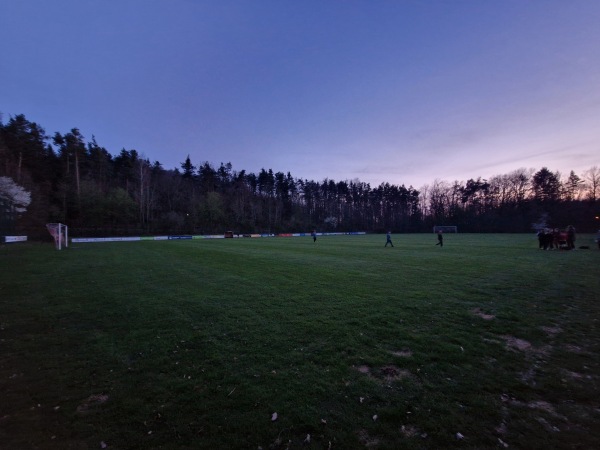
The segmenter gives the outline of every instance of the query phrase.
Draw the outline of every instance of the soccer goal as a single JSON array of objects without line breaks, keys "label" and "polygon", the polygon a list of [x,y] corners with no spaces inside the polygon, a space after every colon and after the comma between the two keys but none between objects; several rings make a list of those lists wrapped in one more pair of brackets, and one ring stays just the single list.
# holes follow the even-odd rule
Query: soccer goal
[{"label": "soccer goal", "polygon": [[61,250],[63,246],[68,248],[68,228],[66,225],[59,223],[50,223],[45,225],[49,232],[54,239],[56,248],[59,250]]},{"label": "soccer goal", "polygon": [[441,230],[442,233],[458,233],[458,229],[457,226],[448,226],[450,225],[438,226],[437,225],[433,227],[433,232],[438,234]]}]

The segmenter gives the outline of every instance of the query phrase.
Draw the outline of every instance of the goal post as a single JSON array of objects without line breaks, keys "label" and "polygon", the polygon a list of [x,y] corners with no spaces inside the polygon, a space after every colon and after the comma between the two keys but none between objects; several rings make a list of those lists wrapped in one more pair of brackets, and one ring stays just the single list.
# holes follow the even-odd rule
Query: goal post
[{"label": "goal post", "polygon": [[63,246],[68,248],[68,228],[66,225],[59,223],[47,223],[46,226],[49,232],[54,239],[55,243],[56,249],[61,250]]},{"label": "goal post", "polygon": [[457,226],[445,225],[441,225],[439,226],[437,225],[433,227],[433,233],[440,233],[438,232],[447,233],[458,233],[458,229]]}]

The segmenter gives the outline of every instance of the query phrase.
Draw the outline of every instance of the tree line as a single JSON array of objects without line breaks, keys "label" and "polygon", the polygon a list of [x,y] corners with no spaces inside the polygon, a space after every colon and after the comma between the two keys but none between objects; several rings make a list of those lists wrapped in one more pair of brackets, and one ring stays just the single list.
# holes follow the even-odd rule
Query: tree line
[{"label": "tree line", "polygon": [[49,136],[41,126],[19,114],[0,124],[0,176],[9,178],[31,194],[31,202],[15,223],[18,231],[34,238],[46,236],[45,223],[57,222],[68,223],[72,236],[92,236],[156,234],[219,234],[229,229],[237,233],[271,233],[308,231],[431,232],[433,225],[456,225],[461,232],[527,232],[539,226],[563,227],[571,223],[581,231],[591,231],[598,227],[598,196],[600,192],[600,169],[595,166],[578,175],[572,170],[566,177],[545,167],[539,170],[521,168],[504,175],[450,182],[437,180],[418,189],[387,183],[374,186],[356,179],[339,181],[295,178],[292,174],[263,168],[257,173],[234,169],[230,163],[192,162],[188,154],[177,169],[166,169],[157,161],[152,162],[133,149],[122,149],[116,156],[97,143],[94,137],[87,141],[77,128]]}]

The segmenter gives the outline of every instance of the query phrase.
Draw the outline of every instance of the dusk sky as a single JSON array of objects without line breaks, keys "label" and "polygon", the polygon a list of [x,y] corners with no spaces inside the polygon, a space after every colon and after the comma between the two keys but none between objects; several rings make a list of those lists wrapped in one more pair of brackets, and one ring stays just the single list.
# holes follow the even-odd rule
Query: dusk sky
[{"label": "dusk sky", "polygon": [[132,149],[167,169],[178,168],[189,154],[193,164],[231,162],[234,169],[258,173],[262,167],[317,181],[358,179],[376,185],[384,181],[418,188],[437,179],[451,181],[504,174],[520,168],[548,168],[565,176],[573,169],[577,174],[600,164],[600,0],[394,0],[293,0],[93,0],[0,0],[0,109],[4,123],[17,113],[42,126],[49,135],[79,127],[87,142],[93,138],[113,155]]}]

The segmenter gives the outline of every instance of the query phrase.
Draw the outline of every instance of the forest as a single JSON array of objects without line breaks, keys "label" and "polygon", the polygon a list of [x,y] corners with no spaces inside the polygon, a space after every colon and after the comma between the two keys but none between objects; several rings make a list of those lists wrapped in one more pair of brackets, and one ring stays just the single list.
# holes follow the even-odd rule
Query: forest
[{"label": "forest", "polygon": [[25,234],[31,239],[50,239],[44,224],[58,222],[68,224],[71,237],[123,236],[161,234],[220,234],[229,229],[236,233],[327,232],[431,232],[434,225],[456,225],[460,232],[534,232],[537,228],[574,226],[579,232],[592,232],[599,228],[600,167],[594,166],[580,174],[566,168],[565,174],[547,169],[517,168],[510,173],[462,181],[437,180],[418,188],[386,183],[374,186],[359,180],[312,180],[293,177],[292,173],[263,168],[257,173],[234,169],[230,162],[192,161],[183,154],[179,169],[164,169],[160,162],[147,160],[135,149],[123,149],[114,156],[93,137],[88,142],[76,127],[63,134],[48,135],[42,126],[19,114],[0,124],[0,209],[0,234]]}]

